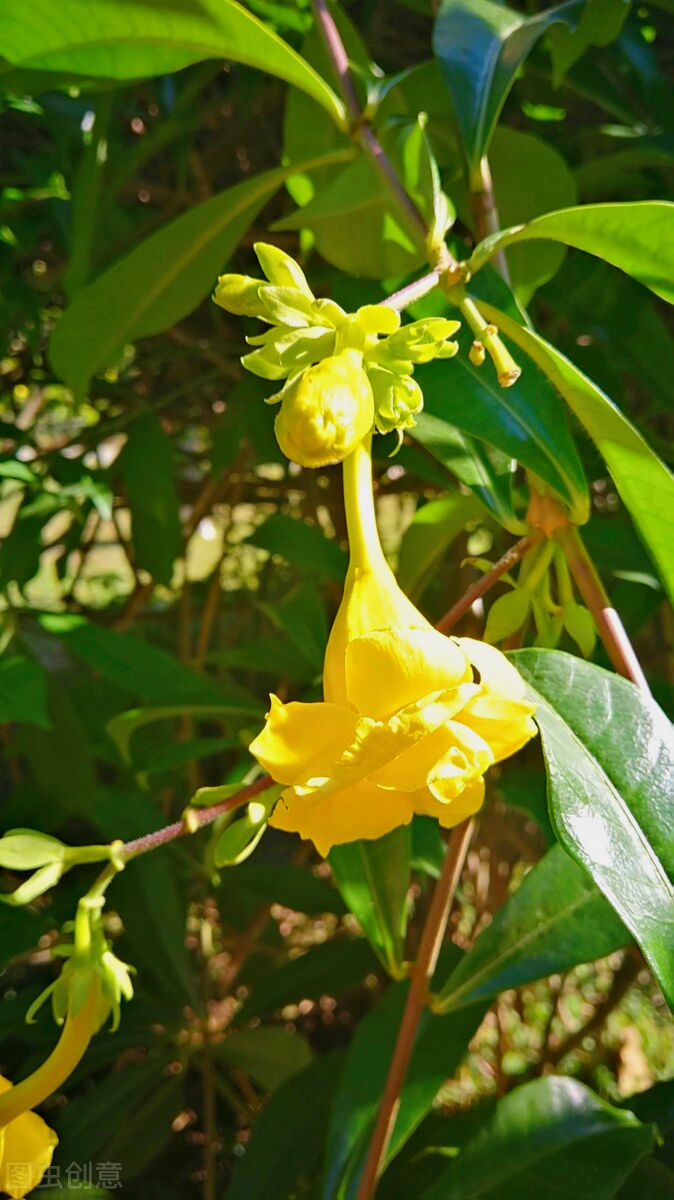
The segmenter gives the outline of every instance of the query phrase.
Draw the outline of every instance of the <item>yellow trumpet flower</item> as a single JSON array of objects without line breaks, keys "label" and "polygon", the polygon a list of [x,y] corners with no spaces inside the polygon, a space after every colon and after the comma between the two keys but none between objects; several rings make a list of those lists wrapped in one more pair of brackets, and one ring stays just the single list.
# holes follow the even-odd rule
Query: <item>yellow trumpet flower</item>
[{"label": "yellow trumpet flower", "polygon": [[445,828],[455,825],[480,807],[484,794],[484,773],[493,763],[515,752],[536,733],[521,677],[498,650],[471,639],[450,639],[436,632],[401,591],[383,555],[377,531],[372,486],[369,437],[344,462],[344,493],[351,558],[343,597],[328,643],[324,666],[324,703],[282,703],[273,695],[266,726],[249,748],[270,776],[286,786],[269,823],[312,840],[323,856],[334,844],[377,837],[410,820],[415,812],[436,816]]},{"label": "yellow trumpet flower", "polygon": [[16,1086],[0,1076],[0,1194],[6,1193],[15,1200],[23,1197],[37,1187],[50,1164],[58,1138],[52,1129],[32,1110],[60,1087],[72,1072],[84,1054],[93,1035],[101,1024],[101,995],[99,981],[94,977],[86,997],[76,1010],[71,1001],[59,1041],[44,1063]]}]

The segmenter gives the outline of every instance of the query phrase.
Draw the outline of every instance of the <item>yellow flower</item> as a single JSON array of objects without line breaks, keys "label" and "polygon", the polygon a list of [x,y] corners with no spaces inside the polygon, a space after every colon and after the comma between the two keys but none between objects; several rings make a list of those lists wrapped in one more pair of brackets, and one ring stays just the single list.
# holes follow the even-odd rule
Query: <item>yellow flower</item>
[{"label": "yellow flower", "polygon": [[[45,1172],[51,1163],[53,1152],[58,1140],[52,1129],[35,1113],[29,1111],[23,1113],[0,1130],[0,1193],[5,1193],[14,1198],[23,1197],[38,1186]],[[0,1075],[0,1095],[11,1089],[11,1083]]]},{"label": "yellow flower", "polygon": [[0,1076],[0,1193],[6,1193],[13,1198],[22,1198],[38,1186],[51,1161],[58,1138],[52,1129],[32,1110],[60,1087],[81,1059],[101,1022],[101,995],[99,981],[95,976],[82,1002],[76,1009],[71,1000],[60,1040],[44,1063],[16,1086]]},{"label": "yellow flower", "polygon": [[374,399],[369,379],[362,367],[362,354],[352,350],[346,350],[306,369],[277,396],[271,399],[281,399],[281,408],[275,422],[275,433],[280,447],[286,457],[306,467],[319,467],[340,461],[350,454],[370,431],[374,423]]},{"label": "yellow flower", "polygon": [[328,642],[324,667],[324,703],[284,705],[273,695],[265,728],[249,748],[270,775],[286,787],[269,823],[312,840],[324,856],[333,845],[363,838],[377,838],[419,813],[435,816],[445,828],[453,826],[480,808],[484,794],[483,774],[495,762],[517,751],[536,731],[520,676],[497,649],[469,639],[450,639],[435,631],[400,589],[383,555],[377,532],[372,491],[369,443],[364,443],[344,462],[344,492],[350,547],[350,563],[342,602]]}]

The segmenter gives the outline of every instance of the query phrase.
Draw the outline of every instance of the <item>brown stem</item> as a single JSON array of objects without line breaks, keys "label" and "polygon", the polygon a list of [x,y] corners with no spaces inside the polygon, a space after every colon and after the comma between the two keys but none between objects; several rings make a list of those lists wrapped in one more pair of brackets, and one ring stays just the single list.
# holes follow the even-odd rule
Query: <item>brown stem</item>
[{"label": "brown stem", "polygon": [[270,786],[273,781],[265,775],[233,796],[228,798],[220,803],[207,808],[191,810],[191,821],[189,825],[183,820],[172,823],[156,831],[143,835],[124,844],[119,851],[119,856],[126,861],[152,850],[213,823],[219,816],[238,807]]},{"label": "brown stem", "polygon": [[[498,212],[495,201],[491,172],[487,156],[482,158],[477,176],[470,181],[470,203],[476,237],[480,241],[499,230],[500,224]],[[510,284],[510,276],[504,251],[499,251],[493,256],[492,263],[506,282]]]},{"label": "brown stem", "polygon": [[412,1054],[419,1020],[428,1001],[429,987],[437,962],[457,885],[474,828],[475,821],[470,817],[452,830],[442,870],[437,882],[422,934],[418,955],[410,971],[410,983],[405,1006],[379,1109],[357,1193],[357,1200],[371,1200],[385,1156],[399,1106],[400,1093]]},{"label": "brown stem", "polygon": [[423,297],[438,286],[442,275],[441,270],[433,270],[396,292],[387,297],[380,304],[400,311]]},{"label": "brown stem", "polygon": [[347,52],[332,15],[329,10],[325,0],[314,0],[313,7],[316,20],[320,28],[325,44],[336,74],[339,88],[352,122],[359,122],[361,115],[360,108],[352,82]]},{"label": "brown stem", "polygon": [[473,603],[484,595],[489,589],[535,545],[544,538],[542,531],[536,531],[521,539],[506,552],[497,563],[468,589],[465,593],[447,612],[436,624],[436,630],[446,634],[454,625],[470,608]]},{"label": "brown stem", "polygon": [[561,546],[578,589],[593,616],[599,635],[616,671],[629,679],[650,696],[650,690],[641,666],[618,613],[613,607],[577,529],[572,526],[565,526],[556,530],[554,536]]}]

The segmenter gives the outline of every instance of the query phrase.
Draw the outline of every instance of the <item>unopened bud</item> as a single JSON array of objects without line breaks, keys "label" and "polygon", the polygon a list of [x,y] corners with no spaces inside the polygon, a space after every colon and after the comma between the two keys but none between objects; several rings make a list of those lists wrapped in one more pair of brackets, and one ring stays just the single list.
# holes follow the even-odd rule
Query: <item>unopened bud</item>
[{"label": "unopened bud", "polygon": [[469,359],[473,366],[478,367],[482,366],[485,360],[486,354],[484,344],[478,340],[474,340],[469,351]]},{"label": "unopened bud", "polygon": [[327,358],[306,370],[283,391],[281,408],[275,422],[275,432],[280,447],[287,458],[306,467],[319,467],[342,461],[354,450],[371,429],[374,421],[374,403],[372,389],[366,374],[352,353],[345,353]]}]

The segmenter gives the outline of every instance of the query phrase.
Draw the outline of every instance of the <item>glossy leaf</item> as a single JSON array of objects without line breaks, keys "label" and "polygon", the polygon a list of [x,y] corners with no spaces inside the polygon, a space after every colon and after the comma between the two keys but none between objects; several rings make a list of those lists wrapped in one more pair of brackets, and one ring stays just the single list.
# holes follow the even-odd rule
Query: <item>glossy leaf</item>
[{"label": "glossy leaf", "polygon": [[252,890],[259,896],[261,902],[276,903],[296,911],[312,915],[327,913],[344,914],[347,909],[337,889],[327,880],[310,872],[305,868],[280,863],[268,864],[254,862],[243,864],[229,870],[225,882],[227,888],[244,888]]},{"label": "glossy leaf", "polygon": [[204,59],[221,58],[237,61],[277,76],[308,93],[331,114],[334,120],[341,123],[343,108],[335,94],[302,57],[244,7],[232,0],[173,0],[170,6],[144,3],[140,0],[64,0],[59,6],[56,20],[52,0],[33,0],[28,21],[25,7],[17,0],[6,0],[0,32],[0,54],[9,66],[119,80],[130,80],[172,72]]},{"label": "glossy leaf", "polygon": [[588,518],[587,486],[577,452],[568,431],[559,399],[542,371],[528,366],[518,381],[507,389],[500,387],[490,361],[479,368],[473,366],[467,358],[472,336],[462,328],[457,338],[460,344],[459,354],[452,360],[435,362],[417,369],[415,374],[424,392],[424,411],[495,447],[503,453],[511,456],[548,483],[555,493],[570,505],[580,523]]},{"label": "glossy leaf", "polygon": [[365,933],[387,970],[395,977],[400,977],[408,910],[408,893],[411,869],[411,831],[408,825],[393,830],[381,838],[372,841],[362,840],[333,847],[328,857],[337,885],[349,909],[360,923]]},{"label": "glossy leaf", "polygon": [[131,514],[133,550],[136,566],[144,569],[158,582],[170,588],[174,562],[182,550],[182,535],[177,496],[174,483],[173,444],[156,416],[147,415],[134,422],[119,462]]},{"label": "glossy leaf", "polygon": [[674,746],[671,724],[655,703],[628,681],[573,656],[553,651],[521,650],[511,656],[526,681],[537,706],[536,712],[548,771],[550,812],[558,837],[569,853],[585,868],[640,945],[670,1004],[674,1004],[674,962],[671,950],[674,937],[674,818],[671,802],[674,780]]},{"label": "glossy leaf", "polygon": [[559,845],[555,845],[527,874],[518,889],[495,914],[492,921],[479,935],[439,993],[446,1012],[482,999],[490,999],[501,992],[606,956],[629,941],[629,934],[585,871],[576,864]]},{"label": "glossy leaf", "polygon": [[49,355],[53,368],[79,394],[85,392],[91,376],[115,363],[126,342],[163,332],[191,312],[210,291],[247,228],[270,197],[293,172],[308,164],[301,164],[264,173],[235,186],[194,207],[150,236],[78,294],[56,327],[50,341]]},{"label": "glossy leaf", "polygon": [[614,480],[615,484],[659,570],[670,595],[674,599],[674,476],[654,452],[639,432],[610,399],[573,363],[536,333],[522,328],[505,315],[486,305],[480,305],[486,317],[496,322],[541,369],[563,396],[602,454]]},{"label": "glossy leaf", "polygon": [[540,1200],[542,1184],[552,1194],[566,1200],[609,1200],[639,1159],[653,1146],[655,1127],[641,1124],[634,1116],[604,1102],[580,1081],[560,1077],[546,1076],[523,1085],[501,1099],[474,1137],[432,1187],[423,1194],[422,1200],[476,1200],[508,1200],[516,1194],[521,1200]]},{"label": "glossy leaf", "polygon": [[626,272],[664,299],[674,304],[674,203],[662,201],[641,201],[633,203],[589,205],[552,212],[536,218],[525,225],[491,235],[477,246],[470,260],[471,271],[476,271],[498,251],[531,239],[550,239],[595,255]]},{"label": "glossy leaf", "polygon": [[433,39],[433,48],[452,101],[470,170],[474,171],[489,148],[489,143],[501,110],[520,67],[541,36],[556,22],[562,21],[574,28],[584,3],[575,0],[544,11],[530,18],[493,0],[443,0],[436,18]]}]

